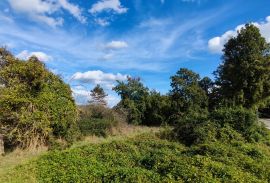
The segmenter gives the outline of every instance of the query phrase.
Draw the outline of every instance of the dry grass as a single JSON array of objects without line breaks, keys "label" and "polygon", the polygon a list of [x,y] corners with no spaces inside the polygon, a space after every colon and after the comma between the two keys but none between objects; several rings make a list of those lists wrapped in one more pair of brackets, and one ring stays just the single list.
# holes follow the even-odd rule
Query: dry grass
[{"label": "dry grass", "polygon": [[0,182],[16,182],[20,183],[22,182],[33,183],[37,181],[35,181],[35,177],[32,177],[32,172],[16,172],[16,171],[15,167],[19,165],[23,164],[38,157],[46,152],[47,152],[48,148],[44,146],[43,147],[35,148],[29,148],[24,150],[20,149],[17,149],[10,153],[8,153],[4,156],[0,156]]},{"label": "dry grass", "polygon": [[134,137],[140,134],[147,133],[155,133],[160,131],[160,128],[158,127],[151,127],[141,126],[137,126],[126,124],[122,124],[114,128],[110,131],[110,135],[107,137],[88,136],[84,137],[81,141],[74,143],[71,148],[74,148],[90,144],[104,143],[109,142],[115,140],[122,140],[128,138]]}]

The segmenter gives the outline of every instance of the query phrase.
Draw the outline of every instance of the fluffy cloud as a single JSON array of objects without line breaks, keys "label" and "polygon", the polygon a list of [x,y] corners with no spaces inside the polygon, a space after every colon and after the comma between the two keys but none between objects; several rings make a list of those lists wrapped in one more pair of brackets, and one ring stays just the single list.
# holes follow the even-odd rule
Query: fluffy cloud
[{"label": "fluffy cloud", "polygon": [[[224,33],[223,35],[216,37],[213,38],[208,41],[208,46],[209,50],[213,53],[221,53],[222,50],[227,41],[231,38],[237,35],[237,32],[245,25],[238,25],[234,30],[230,30]],[[259,28],[262,35],[267,40],[265,41],[270,42],[270,16],[268,16],[264,22],[253,22],[252,24]]]},{"label": "fluffy cloud", "polygon": [[115,74],[109,73],[105,73],[99,70],[96,70],[92,71],[88,71],[83,73],[79,72],[75,73],[72,77],[72,80],[75,80],[84,83],[96,84],[100,84],[106,87],[107,88],[111,88],[114,86],[114,82],[117,80],[122,81],[126,80],[128,75],[123,75],[119,73]]},{"label": "fluffy cloud", "polygon": [[101,0],[96,3],[92,5],[91,9],[89,9],[89,12],[93,14],[100,13],[104,11],[111,11],[115,13],[120,14],[126,13],[128,9],[122,6],[120,0]]},{"label": "fluffy cloud", "polygon": [[105,45],[106,50],[107,49],[115,49],[113,50],[118,49],[127,48],[128,46],[128,44],[126,42],[122,41],[112,41],[108,43]]},{"label": "fluffy cloud", "polygon": [[17,12],[26,14],[33,20],[39,22],[45,23],[51,26],[55,26],[62,25],[63,23],[63,18],[60,17],[56,18],[52,16],[52,14],[62,9],[66,10],[82,23],[86,23],[86,18],[82,16],[82,13],[80,8],[76,5],[70,3],[66,0],[14,0],[8,0],[9,3],[13,10]]},{"label": "fluffy cloud", "polygon": [[18,58],[23,59],[27,59],[31,57],[32,56],[36,56],[39,60],[44,62],[51,61],[53,58],[49,55],[45,54],[47,53],[41,52],[30,52],[26,50],[24,50],[17,55],[15,56]]}]

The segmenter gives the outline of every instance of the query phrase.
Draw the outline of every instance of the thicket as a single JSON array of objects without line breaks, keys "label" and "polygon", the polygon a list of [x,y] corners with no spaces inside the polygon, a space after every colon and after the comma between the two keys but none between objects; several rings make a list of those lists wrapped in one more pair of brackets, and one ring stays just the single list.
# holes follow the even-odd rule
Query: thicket
[{"label": "thicket", "polygon": [[110,134],[113,128],[121,124],[121,123],[125,123],[125,115],[123,114],[118,114],[120,113],[113,109],[111,109],[103,105],[89,104],[91,105],[80,106],[79,109],[80,113],[80,117],[78,123],[79,128],[83,136],[92,135],[101,136],[105,137]]},{"label": "thicket", "polygon": [[32,57],[25,61],[16,58],[2,47],[0,50],[0,132],[4,137],[4,143],[7,148],[21,147],[24,148],[31,146],[38,146],[43,144],[47,145],[52,141],[59,138],[71,142],[77,135],[78,130],[76,122],[77,118],[77,111],[75,103],[71,95],[71,90],[69,86],[63,82],[60,77],[47,70],[43,63],[39,61],[36,57]]}]

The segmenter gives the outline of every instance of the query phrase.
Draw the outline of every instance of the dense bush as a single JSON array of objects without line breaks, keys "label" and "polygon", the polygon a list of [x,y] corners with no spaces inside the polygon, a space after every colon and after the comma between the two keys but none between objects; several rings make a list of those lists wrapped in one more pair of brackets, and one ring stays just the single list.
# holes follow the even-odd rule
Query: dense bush
[{"label": "dense bush", "polygon": [[259,122],[256,114],[252,111],[247,109],[241,108],[221,108],[216,110],[215,110],[208,115],[202,114],[192,115],[190,114],[178,119],[176,126],[175,124],[174,133],[176,138],[187,145],[190,145],[203,143],[214,142],[220,140],[228,142],[235,140],[241,140],[245,139],[246,141],[253,142],[263,141],[269,139],[269,134],[264,126]]},{"label": "dense bush", "polygon": [[35,145],[47,144],[51,138],[61,138],[71,142],[78,132],[76,123],[77,115],[76,105],[71,95],[71,90],[69,86],[63,82],[61,78],[48,71],[42,62],[41,62],[35,57],[31,57],[29,60],[25,61],[17,59],[3,49],[0,49],[1,66],[0,67],[0,134],[4,135],[5,147],[28,147],[31,145]]},{"label": "dense bush", "polygon": [[51,152],[24,166],[19,167],[15,170],[20,173],[26,168],[31,174],[31,178],[35,177],[38,182],[270,182],[270,148],[262,144],[250,144],[240,140],[230,143],[219,141],[202,144],[190,147],[186,147],[181,144],[158,139],[155,135],[141,135],[135,138],[123,141],[112,142],[103,144],[99,144],[61,151]]},{"label": "dense bush", "polygon": [[125,121],[125,117],[120,115],[116,110],[108,108],[103,105],[89,105],[85,106],[81,106],[80,109],[80,119],[78,123],[78,125],[82,134],[86,135],[107,136],[109,134],[113,127],[117,126],[120,123],[124,123]]}]

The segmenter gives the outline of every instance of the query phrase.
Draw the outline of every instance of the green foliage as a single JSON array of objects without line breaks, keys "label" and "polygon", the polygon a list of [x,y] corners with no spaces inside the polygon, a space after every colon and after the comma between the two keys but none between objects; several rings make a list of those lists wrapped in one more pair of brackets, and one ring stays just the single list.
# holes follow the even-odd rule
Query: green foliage
[{"label": "green foliage", "polygon": [[104,90],[99,84],[95,86],[91,92],[90,97],[91,95],[91,100],[88,102],[91,104],[97,105],[101,105],[106,106],[107,104],[105,98],[105,97],[109,96],[104,92]]},{"label": "green foliage", "polygon": [[124,109],[127,113],[128,122],[132,124],[151,125],[156,126],[166,122],[168,118],[170,110],[170,101],[167,96],[163,96],[159,93],[155,91],[149,92],[149,89],[143,85],[139,78],[128,78],[127,82],[118,82],[118,85],[114,89],[121,97],[121,102],[117,105],[116,109]]},{"label": "green foliage", "polygon": [[35,56],[26,61],[19,60],[8,54],[1,54],[2,63],[2,67],[0,67],[0,76],[2,85],[0,88],[0,133],[4,135],[5,145],[11,147],[17,146],[26,147],[33,145],[47,144],[50,137],[63,138],[71,142],[77,134],[76,120],[77,116],[76,106],[71,95],[71,91],[68,85],[63,82],[60,77],[56,76],[45,68],[44,64],[39,61]]},{"label": "green foliage", "polygon": [[175,75],[171,77],[171,84],[172,90],[170,91],[170,95],[172,104],[172,108],[171,109],[173,113],[172,119],[177,121],[177,118],[181,117],[187,114],[191,114],[195,112],[199,112],[199,113],[207,111],[208,101],[206,93],[203,89],[199,84],[200,78],[200,76],[192,71],[184,68],[180,68],[180,69]]},{"label": "green foliage", "polygon": [[187,145],[191,145],[204,143],[215,142],[221,140],[225,142],[229,142],[237,140],[243,140],[253,142],[265,141],[269,140],[269,134],[267,129],[262,125],[258,121],[256,114],[252,111],[247,109],[241,108],[221,108],[211,112],[209,115],[200,114],[198,115],[188,115],[184,117],[179,119],[176,124],[174,129],[175,137],[182,142]]},{"label": "green foliage", "polygon": [[154,126],[159,126],[168,122],[168,119],[171,113],[170,108],[171,107],[170,102],[171,104],[169,97],[165,95],[161,95],[161,94],[155,91],[153,91],[149,93],[149,94],[145,99],[145,110],[143,116],[143,125]]},{"label": "green foliage", "polygon": [[146,105],[144,100],[146,96],[147,96],[149,91],[148,88],[144,87],[142,83],[139,78],[134,78],[128,77],[128,78],[127,82],[120,82],[119,80],[117,86],[112,89],[121,97],[121,100],[117,107],[118,108],[122,108],[126,110],[128,115],[128,122],[134,124],[142,124],[143,112],[144,114],[145,109],[145,105]]},{"label": "green foliage", "polygon": [[99,144],[94,144],[64,151],[56,151],[48,153],[24,166],[17,167],[16,172],[24,171],[27,166],[30,173],[36,178],[38,182],[218,182],[270,182],[270,147],[263,144],[256,144],[246,143],[241,140],[235,141],[230,143],[221,141],[211,142],[190,147],[186,147],[178,143],[161,140],[155,136],[145,134],[134,138],[123,141],[114,141],[109,143]]},{"label": "green foliage", "polygon": [[265,103],[270,96],[270,45],[266,42],[265,38],[262,37],[258,28],[251,24],[247,24],[246,26],[239,31],[237,36],[230,39],[225,45],[223,59],[223,63],[219,67],[215,73],[217,77],[217,83],[220,87],[219,88],[219,92],[223,100],[230,106],[234,105],[238,105],[243,106],[249,108],[257,108],[261,105]]},{"label": "green foliage", "polygon": [[89,106],[85,106],[81,107],[80,119],[78,123],[79,128],[82,134],[85,135],[107,136],[109,134],[113,127],[117,126],[120,123],[125,121],[123,120],[115,110],[111,109],[108,108],[103,105],[87,105]]}]

